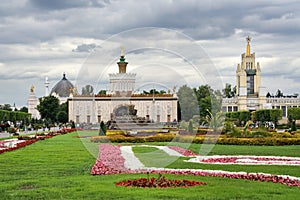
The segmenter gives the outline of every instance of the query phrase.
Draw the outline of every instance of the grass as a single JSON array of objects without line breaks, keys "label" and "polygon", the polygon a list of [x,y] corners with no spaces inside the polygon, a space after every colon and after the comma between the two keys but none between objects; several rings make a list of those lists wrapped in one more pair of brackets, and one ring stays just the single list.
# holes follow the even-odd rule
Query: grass
[{"label": "grass", "polygon": [[[116,187],[113,183],[126,179],[131,179],[143,177],[147,177],[147,175],[135,174],[124,174],[104,176],[92,176],[88,173],[95,162],[95,155],[99,144],[89,144],[88,138],[78,138],[76,132],[68,134],[59,136],[32,144],[24,148],[11,152],[0,154],[0,195],[1,199],[107,199],[286,199],[297,199],[300,194],[300,188],[286,186],[279,184],[241,180],[210,177],[184,176],[168,175],[165,176],[170,179],[187,179],[203,181],[208,185],[188,188],[149,189]],[[284,148],[270,147],[249,147],[245,148],[241,146],[232,147],[222,146],[217,146],[212,150],[218,154],[225,152],[235,152],[238,154],[252,150],[262,154],[270,152],[275,152],[270,155],[276,155],[284,151],[296,156],[295,148],[299,150],[300,146],[293,146]],[[280,172],[280,168],[287,168],[280,166],[274,166],[274,172]],[[201,145],[191,145],[191,149],[199,149]],[[153,149],[144,149],[142,153],[153,152]],[[98,133],[79,132],[79,135],[86,134],[86,135]],[[176,161],[178,165],[184,167],[186,163]],[[171,166],[177,164],[174,162]],[[210,168],[213,166],[206,166]]]}]

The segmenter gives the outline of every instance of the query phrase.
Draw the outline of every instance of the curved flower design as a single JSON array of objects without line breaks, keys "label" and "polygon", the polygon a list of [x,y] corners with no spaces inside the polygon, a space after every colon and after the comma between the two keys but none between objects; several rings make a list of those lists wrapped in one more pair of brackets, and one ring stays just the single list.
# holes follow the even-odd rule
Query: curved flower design
[{"label": "curved flower design", "polygon": [[115,174],[124,173],[128,174],[133,173],[144,173],[163,174],[188,175],[201,176],[220,177],[238,179],[243,179],[255,181],[266,182],[280,183],[289,186],[295,186],[300,187],[300,178],[291,176],[283,175],[278,175],[262,173],[233,172],[218,170],[213,170],[191,169],[177,169],[155,168],[149,168],[133,169],[128,169],[124,166],[125,158],[122,157],[121,153],[120,146],[115,146],[108,144],[102,144],[99,146],[100,152],[99,157],[96,162],[91,171],[91,175],[100,175]]}]

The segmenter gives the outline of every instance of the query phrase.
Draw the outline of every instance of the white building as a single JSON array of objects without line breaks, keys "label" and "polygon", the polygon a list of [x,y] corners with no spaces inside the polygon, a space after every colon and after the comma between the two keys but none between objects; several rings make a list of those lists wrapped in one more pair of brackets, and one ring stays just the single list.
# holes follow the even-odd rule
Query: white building
[{"label": "white building", "polygon": [[73,94],[68,98],[69,106],[69,120],[78,123],[90,123],[94,124],[102,121],[106,122],[110,120],[114,120],[117,118],[121,119],[127,116],[130,109],[136,110],[136,115],[139,119],[143,118],[147,121],[160,122],[167,122],[178,121],[177,114],[177,106],[178,98],[175,92],[166,94],[136,94],[135,89],[135,82],[136,74],[126,72],[127,64],[123,50],[122,51],[120,59],[118,63],[119,73],[109,74],[110,84],[110,88],[108,94],[104,95],[83,95]]}]

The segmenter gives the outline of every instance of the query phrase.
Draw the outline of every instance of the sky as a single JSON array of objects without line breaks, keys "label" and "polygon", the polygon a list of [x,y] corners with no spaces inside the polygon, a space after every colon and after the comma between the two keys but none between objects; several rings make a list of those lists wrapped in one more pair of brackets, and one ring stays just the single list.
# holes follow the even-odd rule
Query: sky
[{"label": "sky", "polygon": [[47,76],[50,83],[50,90],[62,77],[65,72],[67,77],[81,92],[81,87],[87,84],[93,85],[96,92],[101,89],[108,89],[109,74],[117,72],[117,62],[120,55],[120,47],[124,45],[126,58],[128,62],[128,72],[137,74],[137,90],[154,87],[165,89],[177,88],[184,84],[194,87],[204,84],[209,84],[215,89],[222,89],[227,82],[235,86],[235,72],[237,64],[241,62],[241,54],[245,52],[247,35],[251,37],[251,51],[256,53],[256,62],[260,63],[262,85],[266,87],[268,92],[275,94],[278,88],[285,94],[300,93],[300,50],[300,2],[296,0],[274,0],[270,1],[262,0],[243,1],[235,0],[222,1],[218,0],[155,0],[147,1],[123,0],[2,0],[0,7],[0,104],[14,104],[18,107],[26,106],[31,85],[35,86],[35,96],[40,97],[45,95],[44,81]]}]

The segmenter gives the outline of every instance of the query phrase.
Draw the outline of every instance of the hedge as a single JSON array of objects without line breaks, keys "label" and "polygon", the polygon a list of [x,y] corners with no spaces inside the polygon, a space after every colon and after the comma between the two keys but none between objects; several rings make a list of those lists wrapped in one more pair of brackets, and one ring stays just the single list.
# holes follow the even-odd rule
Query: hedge
[{"label": "hedge", "polygon": [[21,121],[30,120],[31,118],[31,113],[20,112],[18,111],[14,111],[0,110],[0,121],[11,121],[16,122],[14,121],[19,121],[23,120]]},{"label": "hedge", "polygon": [[91,138],[91,142],[100,143],[106,143],[110,142],[117,143],[134,143],[157,142],[171,142],[192,143],[203,144],[205,141],[205,144],[211,144],[234,145],[265,145],[269,146],[290,145],[300,145],[300,137],[295,137],[287,138],[283,137],[279,138],[274,137],[258,138],[228,138],[221,136],[183,136],[172,134],[157,134],[153,136],[144,137],[132,136],[117,135],[113,136],[97,136]]},{"label": "hedge", "polygon": [[291,117],[295,120],[300,120],[300,107],[295,107],[291,108],[288,108],[288,116],[293,116]]}]

